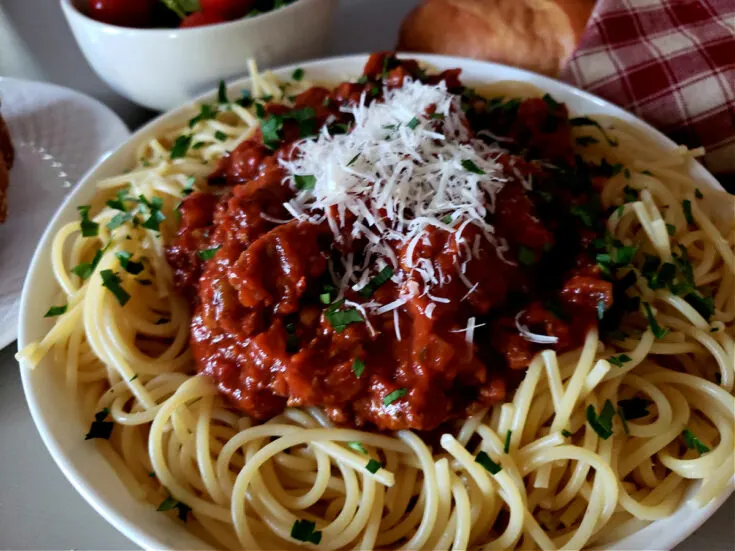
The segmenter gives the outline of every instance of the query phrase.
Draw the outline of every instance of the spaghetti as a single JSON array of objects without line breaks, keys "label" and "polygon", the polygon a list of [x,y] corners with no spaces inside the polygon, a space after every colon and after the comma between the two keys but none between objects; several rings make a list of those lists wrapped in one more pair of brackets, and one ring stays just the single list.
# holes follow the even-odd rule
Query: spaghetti
[{"label": "spaghetti", "polygon": [[[613,542],[677,510],[695,481],[700,482],[688,500],[701,507],[733,484],[735,411],[735,229],[730,195],[699,188],[688,175],[689,160],[702,152],[681,148],[665,152],[634,129],[604,116],[573,129],[578,151],[586,160],[618,166],[601,191],[602,205],[612,212],[606,222],[609,238],[636,250],[618,277],[631,279],[627,295],[639,297],[640,310],[625,317],[616,335],[601,335],[590,327],[580,348],[562,352],[546,349],[535,355],[510,400],[452,422],[432,444],[410,429],[389,434],[337,427],[321,408],[289,408],[260,423],[233,407],[208,376],[196,374],[188,342],[191,319],[189,302],[173,291],[173,275],[163,251],[176,230],[175,210],[183,195],[202,186],[214,163],[249,137],[259,123],[251,105],[224,100],[217,110],[204,109],[190,125],[190,137],[182,154],[182,128],[140,145],[137,166],[131,172],[99,182],[97,196],[79,221],[67,224],[56,234],[52,248],[53,272],[66,303],[48,312],[59,317],[44,339],[23,349],[17,357],[33,367],[49,352],[80,401],[83,416],[94,421],[89,433],[135,496],[178,515],[194,533],[214,546],[233,549],[341,548],[466,549],[576,549]],[[252,95],[289,103],[288,96],[308,88],[305,82],[290,83],[288,91],[270,75],[254,76]],[[136,219],[116,202],[135,197]]]}]

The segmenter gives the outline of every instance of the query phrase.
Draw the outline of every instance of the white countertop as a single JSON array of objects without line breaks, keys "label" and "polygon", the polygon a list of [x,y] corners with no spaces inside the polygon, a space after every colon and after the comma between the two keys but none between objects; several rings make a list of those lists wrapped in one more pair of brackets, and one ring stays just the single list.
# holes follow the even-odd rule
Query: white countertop
[{"label": "white countertop", "polygon": [[[17,364],[13,356],[17,349],[14,343],[0,352],[0,549],[135,549],[134,544],[121,535],[101,517],[78,495],[53,462],[36,431],[24,400]],[[148,119],[151,113],[130,103],[117,95],[96,77],[86,64],[63,20],[57,0],[0,0],[0,76],[14,76],[52,82],[82,91],[103,101],[116,111],[132,129]],[[419,0],[342,0],[334,24],[333,53],[340,54],[392,49],[401,19]],[[676,551],[718,551],[735,550],[735,495],[701,528]],[[18,54],[11,58],[7,52],[12,49]]]}]

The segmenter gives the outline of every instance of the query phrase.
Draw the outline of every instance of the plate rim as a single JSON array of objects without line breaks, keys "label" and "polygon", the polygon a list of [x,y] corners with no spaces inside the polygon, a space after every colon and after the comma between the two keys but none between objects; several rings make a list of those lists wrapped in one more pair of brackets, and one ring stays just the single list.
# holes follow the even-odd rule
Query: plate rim
[{"label": "plate rim", "polygon": [[[68,213],[70,204],[83,194],[92,190],[96,173],[126,149],[157,128],[163,129],[167,123],[172,124],[200,103],[216,99],[217,90],[210,90],[183,104],[159,115],[136,130],[122,143],[88,170],[58,208],[42,235],[31,260],[21,295],[18,334],[18,350],[28,344],[30,327],[39,320],[28,318],[34,278],[38,271],[38,265],[54,232],[58,230]],[[35,425],[46,447],[59,468],[74,487],[91,506],[116,529],[135,543],[147,549],[172,549],[171,544],[157,535],[143,530],[123,516],[118,506],[108,502],[72,463],[71,459],[48,428],[30,377],[32,370],[20,364],[21,376],[25,397]],[[499,72],[512,75],[501,80],[512,80],[532,84],[543,90],[548,88],[560,90],[596,105],[608,114],[627,121],[631,121],[659,142],[673,148],[677,144],[645,121],[604,99],[568,84],[543,75],[497,63],[450,56],[404,52],[397,52],[398,56],[442,67],[458,67],[465,71],[474,68],[482,70],[484,80],[491,81]],[[646,537],[655,535],[656,549],[670,549],[682,542],[707,521],[732,494],[735,487],[731,478],[728,489],[689,517],[693,520],[685,529],[672,535],[672,531],[662,532],[656,524],[665,520],[656,521],[613,543],[615,549],[640,549],[652,546]],[[370,53],[361,53],[328,57],[281,66],[268,70],[279,76],[286,76],[297,67],[307,70],[343,64],[361,70]],[[690,170],[717,190],[723,190],[722,186],[703,165],[694,159]],[[252,79],[248,76],[226,81],[228,90],[234,86],[249,87]],[[685,501],[679,508],[692,508]],[[645,543],[636,542],[634,538],[643,539]]]}]

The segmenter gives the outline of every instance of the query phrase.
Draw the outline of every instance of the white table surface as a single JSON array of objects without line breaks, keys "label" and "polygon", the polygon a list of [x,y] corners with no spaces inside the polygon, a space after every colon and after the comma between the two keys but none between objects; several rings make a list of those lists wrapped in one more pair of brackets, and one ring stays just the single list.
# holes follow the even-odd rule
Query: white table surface
[{"label": "white table surface", "polygon": [[[101,517],[78,495],[53,462],[36,431],[24,400],[17,364],[13,358],[17,346],[13,344],[0,352],[0,549],[136,549],[135,545],[120,534]],[[69,33],[56,0],[0,0],[0,75],[44,80],[79,90],[98,98],[115,110],[132,129],[151,117],[151,113],[118,96],[90,70]],[[342,0],[334,24],[332,53],[341,54],[389,49],[393,46],[400,20],[419,0]],[[735,550],[735,498],[731,498],[707,523],[679,547],[676,551]]]}]

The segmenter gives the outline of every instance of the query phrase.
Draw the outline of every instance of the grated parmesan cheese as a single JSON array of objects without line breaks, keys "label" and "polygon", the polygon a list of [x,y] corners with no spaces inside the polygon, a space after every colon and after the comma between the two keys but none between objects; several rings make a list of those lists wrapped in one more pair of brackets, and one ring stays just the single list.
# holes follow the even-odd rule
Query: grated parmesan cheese
[{"label": "grated parmesan cheese", "polygon": [[542,344],[555,344],[559,341],[559,337],[538,334],[530,332],[527,326],[520,321],[521,316],[526,312],[523,310],[516,315],[515,320],[516,327],[523,338],[531,342]]},{"label": "grated parmesan cheese", "polygon": [[[364,93],[359,103],[341,108],[355,119],[352,129],[348,134],[330,135],[325,125],[317,136],[297,142],[296,156],[278,161],[288,172],[287,181],[296,190],[295,176],[314,176],[314,188],[301,190],[284,206],[294,218],[321,224],[325,218],[337,243],[343,242],[346,224],[352,238],[365,238],[365,263],[356,267],[351,254],[342,258],[342,276],[338,278],[332,265],[329,270],[342,298],[347,288],[361,289],[371,277],[387,264],[394,269],[393,282],[401,286],[401,297],[388,304],[362,305],[376,315],[395,311],[419,293],[439,302],[446,300],[429,294],[432,288],[443,286],[455,275],[472,291],[477,285],[465,276],[467,263],[480,255],[480,236],[470,245],[461,234],[469,224],[476,226],[501,259],[507,244],[496,242],[492,225],[485,220],[493,210],[496,196],[506,182],[502,167],[496,160],[505,150],[471,137],[458,97],[447,90],[445,83],[430,85],[406,79],[402,88],[384,89],[384,101],[368,103]],[[460,246],[455,258],[456,274],[445,274],[427,258],[415,258],[415,249],[432,227],[450,232]],[[400,339],[400,330],[396,321],[396,334]]]}]

